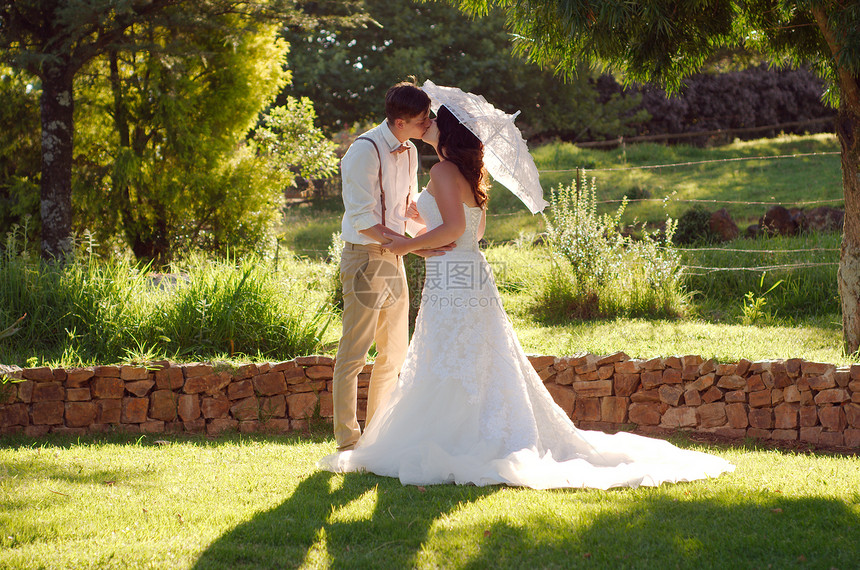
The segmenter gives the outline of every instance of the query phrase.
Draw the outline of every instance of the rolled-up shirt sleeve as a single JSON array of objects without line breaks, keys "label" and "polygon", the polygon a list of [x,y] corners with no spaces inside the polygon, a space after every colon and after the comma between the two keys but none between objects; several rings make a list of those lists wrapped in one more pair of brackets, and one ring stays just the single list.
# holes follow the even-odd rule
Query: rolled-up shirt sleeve
[{"label": "rolled-up shirt sleeve", "polygon": [[372,227],[381,221],[373,211],[378,202],[379,186],[379,158],[372,144],[367,141],[361,141],[353,144],[342,159],[342,196],[346,215],[352,226],[358,232]]}]

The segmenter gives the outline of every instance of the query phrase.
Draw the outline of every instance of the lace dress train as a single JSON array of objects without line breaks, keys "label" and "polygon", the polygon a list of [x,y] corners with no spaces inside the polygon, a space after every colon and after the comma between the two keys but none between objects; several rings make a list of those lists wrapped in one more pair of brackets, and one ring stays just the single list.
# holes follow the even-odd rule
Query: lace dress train
[{"label": "lace dress train", "polygon": [[[651,485],[713,477],[735,468],[717,456],[678,448],[664,441],[621,432],[613,435],[578,429],[551,397],[523,351],[502,306],[489,265],[477,245],[477,234],[482,212],[464,205],[468,225],[456,248],[445,255],[426,259],[425,283],[414,334],[398,384],[386,404],[379,409],[354,449],[321,458],[319,467],[337,472],[364,471],[398,478],[405,484],[503,484],[536,488],[584,487],[605,489],[609,487]],[[418,197],[418,208],[430,230],[441,223],[441,215],[431,194],[425,191]]]}]

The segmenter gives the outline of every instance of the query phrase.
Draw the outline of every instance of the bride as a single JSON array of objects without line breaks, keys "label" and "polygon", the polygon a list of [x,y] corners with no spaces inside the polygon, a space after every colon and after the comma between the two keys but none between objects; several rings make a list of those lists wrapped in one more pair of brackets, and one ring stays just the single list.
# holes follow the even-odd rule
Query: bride
[{"label": "bride", "polygon": [[334,472],[363,471],[399,478],[403,484],[500,484],[538,488],[601,488],[648,485],[699,479],[734,470],[734,466],[721,458],[676,447],[664,441],[621,432],[613,435],[579,430],[553,400],[527,358],[502,307],[489,265],[477,246],[485,228],[488,184],[484,161],[484,145],[462,121],[443,104],[423,139],[434,147],[441,161],[432,167],[429,185],[419,196],[413,216],[422,218],[427,230],[411,239],[396,235],[384,247],[399,255],[456,242],[456,247],[442,256],[427,258],[425,282],[414,333],[398,383],[387,403],[381,406],[354,449],[323,457],[318,466]]}]

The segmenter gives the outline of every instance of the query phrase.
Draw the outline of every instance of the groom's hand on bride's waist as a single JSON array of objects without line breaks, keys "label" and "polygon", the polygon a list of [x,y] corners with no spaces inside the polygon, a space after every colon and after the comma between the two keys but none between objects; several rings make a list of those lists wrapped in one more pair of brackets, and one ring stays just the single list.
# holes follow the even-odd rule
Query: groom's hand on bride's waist
[{"label": "groom's hand on bride's waist", "polygon": [[390,240],[391,237],[405,238],[406,236],[396,231],[391,229],[386,226],[379,225],[378,228],[381,234],[386,238]]},{"label": "groom's hand on bride's waist", "polygon": [[413,253],[420,256],[425,258],[430,257],[438,256],[442,255],[451,250],[455,248],[455,243],[451,243],[437,248],[417,250],[412,252]]},{"label": "groom's hand on bride's waist", "polygon": [[369,228],[363,230],[359,230],[359,233],[377,242],[382,245],[389,243],[392,236],[403,237],[402,235],[381,224],[377,224]]}]

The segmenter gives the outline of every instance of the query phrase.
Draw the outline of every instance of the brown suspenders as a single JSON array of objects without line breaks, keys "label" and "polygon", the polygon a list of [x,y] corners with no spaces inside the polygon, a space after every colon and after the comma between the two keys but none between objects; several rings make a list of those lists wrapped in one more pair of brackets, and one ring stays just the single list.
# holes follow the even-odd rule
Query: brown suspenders
[{"label": "brown suspenders", "polygon": [[[378,174],[379,180],[381,201],[382,225],[386,226],[386,208],[385,195],[382,180],[382,164],[380,151],[375,141],[368,137],[360,136],[355,140],[365,140],[372,143],[377,153],[379,162],[379,172]],[[411,176],[411,153],[409,156],[409,171]],[[410,194],[407,193],[406,204],[407,208],[409,202]]]}]

